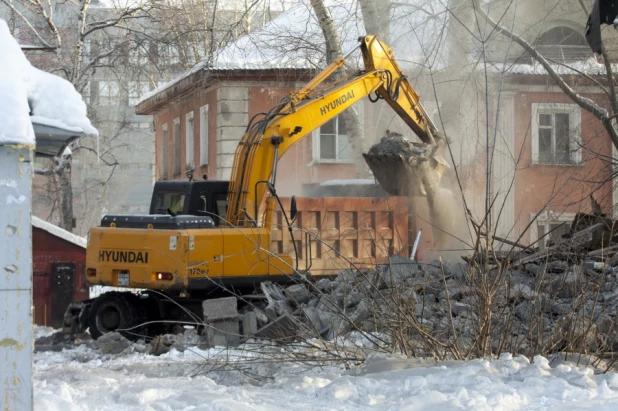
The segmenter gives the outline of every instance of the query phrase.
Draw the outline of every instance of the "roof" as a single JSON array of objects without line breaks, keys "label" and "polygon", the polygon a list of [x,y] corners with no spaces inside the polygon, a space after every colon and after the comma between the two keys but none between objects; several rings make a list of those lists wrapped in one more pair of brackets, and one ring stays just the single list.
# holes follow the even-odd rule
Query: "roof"
[{"label": "roof", "polygon": [[[605,65],[597,60],[593,55],[591,57],[584,60],[575,61],[562,64],[549,64],[558,75],[577,75],[583,73],[590,76],[605,75],[606,71]],[[495,64],[491,67],[494,71],[503,72],[510,74],[527,75],[546,75],[547,72],[543,66],[535,60],[530,64],[509,64],[505,65],[501,63]],[[614,72],[618,71],[618,64],[612,64],[612,68]]]},{"label": "roof", "polygon": [[[222,48],[181,75],[146,94],[139,100],[138,105],[200,71],[266,70],[279,69],[313,69],[326,67],[324,37],[309,0],[301,0],[297,5],[274,19],[261,28]],[[397,60],[404,69],[439,64],[443,62],[447,48],[444,42],[444,27],[448,19],[446,6],[434,1],[426,0],[401,0],[394,5],[391,14],[391,29],[389,45],[394,50]],[[341,40],[343,53],[357,45],[359,36],[365,35],[360,7],[356,0],[326,0],[326,4],[331,13]],[[355,56],[360,62],[360,53]]]},{"label": "roof", "polygon": [[80,127],[70,127],[57,120],[51,120],[44,117],[35,116],[30,117],[36,138],[36,154],[44,156],[59,156],[71,141],[85,135]]},{"label": "roof", "polygon": [[[92,134],[98,134],[97,130],[92,126],[87,116],[87,108],[81,96],[70,82],[58,76],[40,70],[32,66],[23,53],[4,20],[0,18],[0,54],[3,58],[3,63],[0,67],[0,144],[23,144],[31,146],[35,145],[35,135],[30,115],[38,117],[38,123],[46,126],[50,125],[67,131]],[[65,145],[68,140],[75,135],[65,138]]]},{"label": "roof", "polygon": [[76,235],[55,225],[45,221],[33,215],[31,219],[32,226],[44,230],[50,234],[55,236],[80,247],[86,248],[87,244],[87,239]]}]

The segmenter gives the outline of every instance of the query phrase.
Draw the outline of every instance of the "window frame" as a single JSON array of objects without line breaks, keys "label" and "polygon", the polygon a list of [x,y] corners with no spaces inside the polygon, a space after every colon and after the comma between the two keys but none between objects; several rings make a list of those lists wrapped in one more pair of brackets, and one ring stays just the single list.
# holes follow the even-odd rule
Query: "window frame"
[{"label": "window frame", "polygon": [[[536,165],[555,166],[569,166],[567,167],[579,166],[583,164],[581,152],[581,110],[579,106],[575,104],[565,103],[531,103],[531,125],[532,131],[531,135],[532,153],[532,164]],[[539,117],[542,114],[548,114],[552,115],[559,114],[568,114],[569,118],[569,151],[570,163],[562,163],[541,161],[540,156],[539,144],[540,140],[539,131],[540,124]],[[552,129],[552,149],[555,155],[556,146],[555,133],[555,125]]]},{"label": "window frame", "polygon": [[200,114],[199,118],[200,124],[200,133],[199,137],[200,147],[200,155],[199,162],[201,166],[208,165],[209,147],[209,132],[208,128],[209,124],[208,120],[209,116],[209,106],[210,105],[206,104],[200,107]]},{"label": "window frame", "polygon": [[181,136],[180,117],[173,118],[172,127],[173,155],[172,177],[176,177],[180,176],[182,171],[181,158],[181,142],[180,144]]},{"label": "window frame", "polygon": [[99,80],[97,86],[98,84],[98,104],[102,106],[113,106],[117,104],[120,96],[120,86],[119,82],[111,80]]},{"label": "window frame", "polygon": [[186,170],[191,170],[195,169],[194,152],[195,152],[194,147],[195,122],[194,119],[194,109],[185,114],[185,164]]},{"label": "window frame", "polygon": [[149,90],[149,83],[144,81],[129,81],[127,84],[128,88],[127,93],[127,100],[129,106],[135,106],[144,94],[146,94]]},{"label": "window frame", "polygon": [[[329,158],[325,159],[321,157],[321,143],[322,135],[320,132],[321,126],[316,128],[312,133],[313,157],[314,163],[348,164],[354,163],[353,153],[352,152],[350,158],[339,158],[337,154],[343,151],[339,148],[340,144],[340,137],[346,134],[339,134],[339,128],[340,126],[339,121],[340,114],[331,119],[336,121],[335,148],[335,152],[336,158],[333,159]],[[350,144],[349,141],[350,137],[348,136],[348,144]]]},{"label": "window frame", "polygon": [[[575,217],[575,212],[556,212],[547,210],[538,214],[534,213],[531,213],[531,218],[534,222],[530,227],[530,237],[531,241],[530,244],[534,244],[539,238],[539,231],[538,229],[539,225],[544,225],[544,234],[548,233],[551,229],[551,224],[562,223],[566,223],[566,225],[570,227],[570,222],[572,222]],[[545,243],[548,238],[546,235],[545,239],[535,245],[539,247],[539,250],[545,250]]]},{"label": "window frame", "polygon": [[161,152],[161,159],[160,178],[167,179],[169,171],[168,169],[169,159],[169,127],[167,122],[161,125],[161,147],[162,151]]}]

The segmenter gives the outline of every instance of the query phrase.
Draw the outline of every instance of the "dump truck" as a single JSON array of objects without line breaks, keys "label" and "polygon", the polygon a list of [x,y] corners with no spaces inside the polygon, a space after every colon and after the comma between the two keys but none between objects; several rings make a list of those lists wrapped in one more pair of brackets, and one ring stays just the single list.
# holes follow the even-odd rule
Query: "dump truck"
[{"label": "dump truck", "polygon": [[[104,293],[94,299],[71,304],[65,316],[65,331],[78,332],[88,329],[93,338],[120,329],[127,335],[154,335],[172,330],[185,322],[193,323],[202,318],[202,300],[228,295],[250,293],[263,281],[277,282],[306,281],[310,274],[299,269],[297,256],[270,252],[274,210],[281,202],[276,190],[277,165],[282,155],[294,144],[368,95],[372,101],[385,100],[422,141],[423,161],[411,162],[408,155],[394,156],[368,152],[365,159],[377,178],[392,195],[395,190],[386,183],[396,173],[407,178],[405,195],[425,195],[428,181],[439,182],[447,166],[440,154],[440,136],[420,102],[420,98],[395,60],[391,49],[373,35],[359,38],[364,69],[335,81],[325,82],[337,70],[341,69],[353,51],[334,61],[299,90],[289,94],[267,112],[258,114],[250,121],[237,147],[230,181],[160,181],[155,183],[149,215],[106,215],[99,226],[89,230],[85,276],[88,284],[116,287],[127,290]],[[284,223],[291,236],[297,211],[293,197],[289,211],[284,213]]]}]

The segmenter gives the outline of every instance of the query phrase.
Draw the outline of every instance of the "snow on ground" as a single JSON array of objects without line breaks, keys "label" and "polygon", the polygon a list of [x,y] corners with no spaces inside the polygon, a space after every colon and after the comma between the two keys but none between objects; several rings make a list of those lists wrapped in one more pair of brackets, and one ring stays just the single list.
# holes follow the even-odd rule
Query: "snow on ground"
[{"label": "snow on ground", "polygon": [[53,334],[58,331],[58,330],[51,327],[35,325],[33,327],[33,333],[34,339],[35,341],[39,339],[39,338],[51,336]]},{"label": "snow on ground", "polygon": [[[332,365],[313,367],[296,362],[273,362],[250,351],[193,348],[184,352],[173,350],[159,357],[136,352],[115,356],[104,355],[83,345],[71,350],[35,353],[34,390],[35,409],[43,411],[66,410],[288,410],[430,410],[472,409],[477,410],[618,410],[618,374],[594,374],[592,369],[567,363],[551,366],[544,357],[535,357],[532,364],[526,357],[513,357],[506,354],[496,361],[479,360],[435,363],[420,360],[371,356],[365,365],[346,371],[342,366]],[[221,365],[229,361],[235,364],[236,371]]]}]

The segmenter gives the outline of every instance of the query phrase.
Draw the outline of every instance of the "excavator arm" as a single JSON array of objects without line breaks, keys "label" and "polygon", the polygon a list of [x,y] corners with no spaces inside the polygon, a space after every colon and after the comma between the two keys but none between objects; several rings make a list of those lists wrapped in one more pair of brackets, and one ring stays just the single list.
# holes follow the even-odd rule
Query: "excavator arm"
[{"label": "excavator arm", "polygon": [[267,199],[265,220],[258,223],[258,212],[267,190],[274,187],[277,164],[281,156],[294,144],[311,132],[335,117],[366,96],[376,95],[374,101],[380,98],[385,100],[424,143],[435,145],[440,136],[420,103],[420,98],[394,59],[392,50],[373,35],[360,38],[360,44],[365,70],[341,80],[323,85],[324,81],[344,65],[351,53],[334,61],[300,90],[290,94],[268,112],[256,115],[249,124],[236,150],[228,199],[227,224],[235,226],[246,226],[269,225],[274,205],[274,198]]}]

